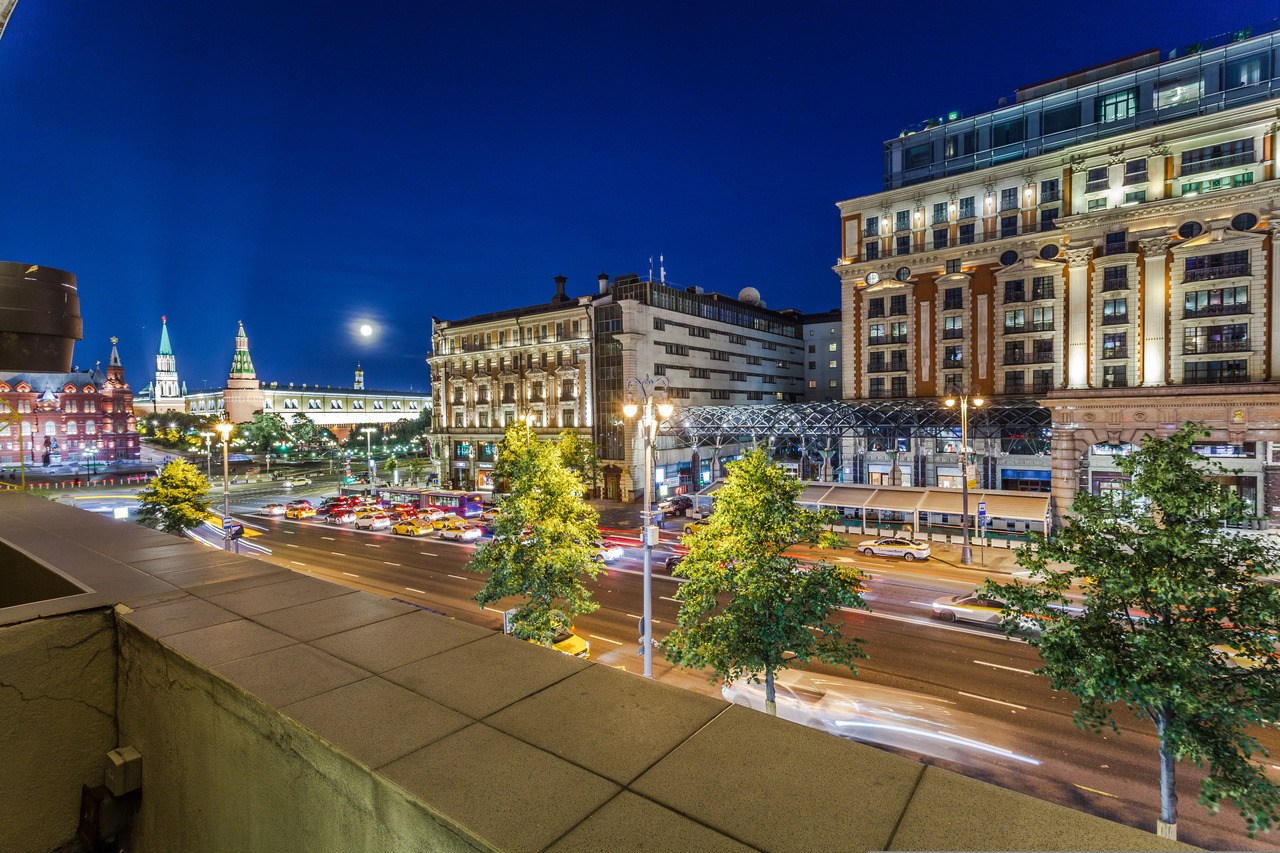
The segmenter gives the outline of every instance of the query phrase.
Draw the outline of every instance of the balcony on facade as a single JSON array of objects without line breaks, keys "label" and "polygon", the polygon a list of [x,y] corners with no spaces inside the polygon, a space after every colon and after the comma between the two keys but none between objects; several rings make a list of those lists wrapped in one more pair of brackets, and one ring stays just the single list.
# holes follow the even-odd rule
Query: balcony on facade
[{"label": "balcony on facade", "polygon": [[963,310],[963,297],[959,298],[947,298],[944,300],[943,311]]},{"label": "balcony on facade", "polygon": [[1184,342],[1183,355],[1189,355],[1246,352],[1251,352],[1251,344],[1249,340],[1189,340]]},{"label": "balcony on facade", "polygon": [[953,339],[962,339],[965,331],[961,328],[948,328],[943,330],[942,337],[944,340]]},{"label": "balcony on facade", "polygon": [[886,345],[889,339],[885,336],[871,336],[868,340],[868,346],[873,346]]},{"label": "balcony on facade", "polygon": [[1127,324],[1129,320],[1127,313],[1122,313],[1112,314],[1104,316],[1101,322],[1102,325],[1116,325]]},{"label": "balcony on facade", "polygon": [[964,368],[964,362],[963,357],[959,359],[943,359],[943,368]]},{"label": "balcony on facade", "polygon": [[[992,242],[1056,230],[1053,221],[1042,221],[1029,224],[1019,224],[1015,226],[995,225],[990,234],[978,232],[976,228],[971,232],[962,229],[953,241],[949,234],[945,245],[928,239],[920,245],[895,246],[894,256],[925,253],[953,247]],[[868,252],[863,260],[878,260],[878,249],[875,254]]]},{"label": "balcony on facade", "polygon": [[1017,365],[1051,363],[1055,361],[1055,353],[1050,350],[1035,350],[1031,352],[1013,350],[1004,352],[1003,365]]},{"label": "balcony on facade", "polygon": [[1088,193],[1105,191],[1109,189],[1109,179],[1105,177],[1100,179],[1087,181],[1086,184],[1086,192]]},{"label": "balcony on facade", "polygon": [[1099,253],[1104,256],[1129,253],[1136,253],[1138,249],[1136,242],[1114,242],[1099,248]]},{"label": "balcony on facade", "polygon": [[1247,277],[1251,275],[1250,264],[1231,264],[1216,266],[1211,266],[1186,270],[1184,276],[1184,282],[1198,282],[1239,277]]},{"label": "balcony on facade", "polygon": [[1045,192],[1042,192],[1039,200],[1041,204],[1053,203],[1061,201],[1061,191],[1057,189]]},{"label": "balcony on facade", "polygon": [[1106,360],[1113,359],[1128,359],[1128,354],[1127,345],[1108,348],[1104,348],[1102,352],[1102,359]]},{"label": "balcony on facade", "polygon": [[1184,308],[1183,319],[1190,319],[1241,314],[1251,314],[1249,302],[1222,304],[1213,304],[1194,309],[1188,309]]},{"label": "balcony on facade", "polygon": [[1204,160],[1181,164],[1180,176],[1187,176],[1255,163],[1254,151],[1246,151],[1240,153]]}]

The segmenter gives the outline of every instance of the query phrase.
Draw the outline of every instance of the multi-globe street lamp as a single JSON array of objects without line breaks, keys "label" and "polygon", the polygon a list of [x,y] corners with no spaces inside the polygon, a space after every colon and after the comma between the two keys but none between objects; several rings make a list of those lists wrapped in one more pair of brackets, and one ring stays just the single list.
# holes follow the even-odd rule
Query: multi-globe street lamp
[{"label": "multi-globe street lamp", "polygon": [[203,431],[199,433],[205,439],[206,449],[206,459],[207,463],[206,468],[206,475],[207,479],[211,479],[211,439],[214,433]]},{"label": "multi-globe street lamp", "polygon": [[378,431],[374,428],[364,428],[360,431],[366,436],[367,459],[367,463],[370,479],[371,488],[376,478],[376,466],[372,456],[371,447],[371,435]]},{"label": "multi-globe street lamp", "polygon": [[229,501],[229,437],[235,426],[228,422],[220,422],[214,426],[222,436],[224,471],[224,528],[223,532],[224,550],[230,550],[230,531],[226,526],[225,519],[230,518]]},{"label": "multi-globe street lamp", "polygon": [[[657,538],[657,528],[652,523],[653,445],[660,420],[669,418],[675,409],[666,396],[667,380],[663,375],[651,380],[646,374],[645,379],[629,378],[627,384],[627,398],[622,410],[627,418],[635,417],[643,406],[643,416],[639,422],[644,440],[644,474],[645,480],[643,522],[644,559],[643,574],[643,614],[641,627],[645,677],[652,678],[652,655],[653,649],[651,608],[652,548]],[[658,417],[654,416],[655,404]]]},{"label": "multi-globe street lamp", "polygon": [[953,408],[958,402],[960,406],[961,422],[961,453],[962,463],[961,470],[962,492],[962,523],[964,534],[961,561],[961,565],[972,565],[972,554],[970,542],[968,499],[969,465],[969,450],[967,428],[969,401],[976,407],[981,407],[984,403],[979,386],[975,385],[965,390],[955,387],[948,389],[948,395],[944,402],[948,408]]}]

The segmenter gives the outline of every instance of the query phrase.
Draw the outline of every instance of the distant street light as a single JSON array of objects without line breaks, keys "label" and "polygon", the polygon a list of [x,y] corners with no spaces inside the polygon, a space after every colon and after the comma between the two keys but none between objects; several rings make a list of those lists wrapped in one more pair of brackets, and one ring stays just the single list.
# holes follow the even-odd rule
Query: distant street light
[{"label": "distant street light", "polygon": [[961,558],[961,565],[972,565],[972,553],[970,543],[969,515],[968,508],[969,450],[967,435],[968,406],[971,399],[975,407],[981,407],[984,403],[979,386],[975,385],[964,391],[956,387],[949,389],[949,395],[944,402],[948,408],[955,407],[958,398],[960,406],[962,437],[962,475],[962,522],[964,537]]},{"label": "distant street light", "polygon": [[206,477],[211,480],[211,439],[214,433],[205,431],[198,433],[204,437],[206,446],[206,459],[207,463],[206,468]]},{"label": "distant street light", "polygon": [[[224,464],[224,519],[230,517],[229,502],[229,466],[228,447],[229,437],[235,426],[228,422],[221,422],[215,425],[222,437]],[[224,550],[230,550],[229,530],[225,526],[224,520],[223,536],[224,540]]]},{"label": "distant street light", "polygon": [[360,431],[365,434],[366,438],[367,456],[367,462],[371,483],[371,487],[376,477],[376,466],[373,459],[371,451],[371,437],[377,430],[373,428],[364,428]]}]

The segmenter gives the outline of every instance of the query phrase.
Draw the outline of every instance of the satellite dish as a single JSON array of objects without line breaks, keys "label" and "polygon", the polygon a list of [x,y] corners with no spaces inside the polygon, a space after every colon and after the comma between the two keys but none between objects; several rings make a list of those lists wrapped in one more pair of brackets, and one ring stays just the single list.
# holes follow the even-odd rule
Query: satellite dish
[{"label": "satellite dish", "polygon": [[742,289],[738,296],[738,301],[746,304],[755,305],[762,305],[760,292],[756,288],[748,286]]}]

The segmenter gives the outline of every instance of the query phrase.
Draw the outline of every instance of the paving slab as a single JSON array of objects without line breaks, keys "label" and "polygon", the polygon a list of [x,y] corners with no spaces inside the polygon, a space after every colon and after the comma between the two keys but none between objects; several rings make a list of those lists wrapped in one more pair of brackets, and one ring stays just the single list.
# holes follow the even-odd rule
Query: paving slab
[{"label": "paving slab", "polygon": [[[884,850],[924,768],[914,761],[733,704],[631,785],[631,790],[768,853],[819,853],[825,851]],[[917,849],[947,849],[934,843]]]},{"label": "paving slab", "polygon": [[[729,706],[723,700],[664,685],[601,664],[573,675],[486,718],[485,723],[624,785],[628,784]],[[592,720],[589,726],[581,725],[584,718]]]},{"label": "paving slab", "polygon": [[915,850],[1193,850],[1197,848],[1164,839],[1149,833],[927,765],[915,792],[889,845],[884,850]]},{"label": "paving slab", "polygon": [[315,578],[295,574],[291,579],[275,584],[266,584],[252,588],[208,597],[209,601],[243,616],[249,617],[326,598],[355,594],[353,589]]},{"label": "paving slab", "polygon": [[369,673],[304,644],[296,644],[232,661],[213,668],[220,673],[267,704],[279,708],[369,677]]},{"label": "paving slab", "polygon": [[651,801],[624,790],[550,848],[547,853],[655,853],[749,853],[754,849]]},{"label": "paving slab", "polygon": [[182,633],[174,634],[163,638],[166,644],[190,658],[210,668],[294,644],[294,639],[246,619],[234,618],[234,620]]},{"label": "paving slab", "polygon": [[374,673],[382,673],[469,643],[494,636],[494,631],[417,609],[408,614],[315,640],[312,645]]},{"label": "paving slab", "polygon": [[538,853],[565,834],[620,791],[616,784],[480,723],[476,723],[380,769],[379,773],[425,803],[428,809],[440,815],[461,835],[479,840],[481,848],[513,853]]},{"label": "paving slab", "polygon": [[215,580],[207,584],[190,586],[189,590],[191,594],[206,599],[221,595],[272,584],[285,582],[301,577],[298,573],[261,561],[246,559],[244,563],[252,565],[259,570],[252,574]]},{"label": "paving slab", "polygon": [[411,753],[471,724],[471,719],[408,690],[378,677],[371,677],[284,707],[283,712],[367,767],[377,768]]},{"label": "paving slab", "polygon": [[240,559],[238,556],[224,551],[203,548],[199,550],[192,550],[182,554],[174,554],[156,557],[137,558],[127,561],[136,568],[153,575],[163,577],[170,573],[187,569],[208,567],[233,563]]},{"label": "paving slab", "polygon": [[139,608],[127,614],[123,618],[155,637],[162,638],[238,619],[237,615],[206,601],[192,596],[186,596],[178,600],[159,603]]},{"label": "paving slab", "polygon": [[165,574],[163,580],[175,586],[192,590],[209,585],[236,580],[252,580],[263,576],[280,574],[280,569],[271,564],[241,557],[232,562],[203,567],[173,571]]},{"label": "paving slab", "polygon": [[198,554],[207,549],[190,540],[161,541],[151,540],[145,545],[138,543],[131,543],[126,547],[119,547],[104,551],[115,559],[132,564],[141,561]]},{"label": "paving slab", "polygon": [[492,634],[486,638],[383,673],[387,679],[476,719],[482,719],[511,704],[593,665],[586,661],[507,636]]},{"label": "paving slab", "polygon": [[360,591],[352,594],[322,599],[261,614],[253,618],[259,623],[298,640],[308,641],[417,611],[413,606],[393,601],[365,592]]}]

